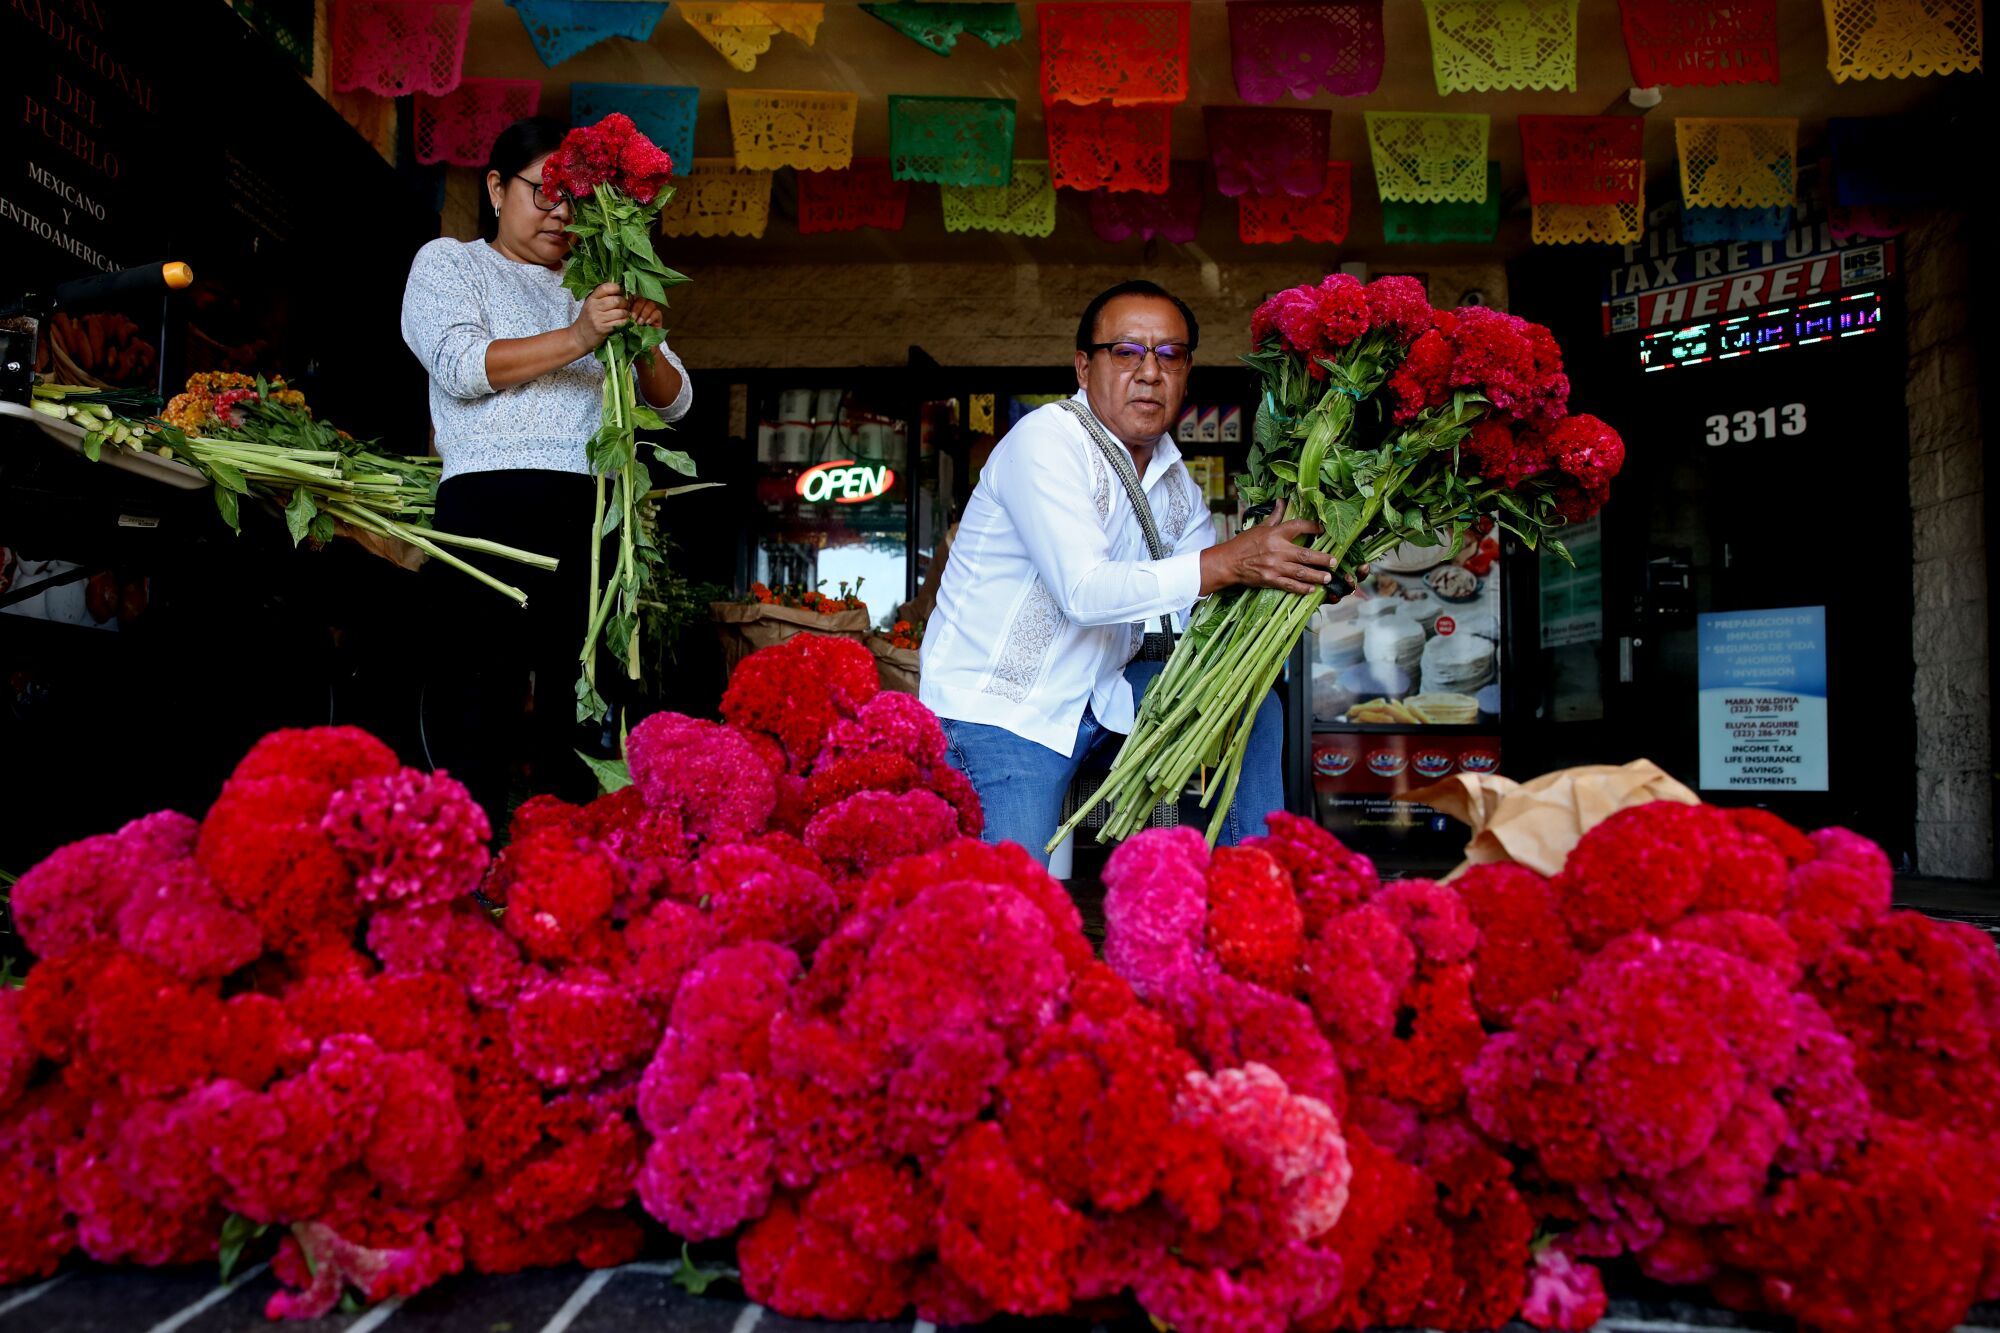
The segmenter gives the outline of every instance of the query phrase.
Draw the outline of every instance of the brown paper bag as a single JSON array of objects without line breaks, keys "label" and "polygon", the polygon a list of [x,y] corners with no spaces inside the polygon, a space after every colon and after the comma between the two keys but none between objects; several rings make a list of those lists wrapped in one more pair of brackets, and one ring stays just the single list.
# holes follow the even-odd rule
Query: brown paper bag
[{"label": "brown paper bag", "polygon": [[1459,774],[1431,786],[1401,794],[1398,799],[1428,805],[1467,824],[1472,829],[1464,860],[1446,879],[1455,878],[1474,865],[1511,861],[1552,876],[1560,871],[1569,853],[1586,832],[1620,810],[1661,800],[1698,805],[1699,797],[1649,760],[1637,760],[1621,766],[1597,765],[1558,770],[1522,784],[1496,775]]},{"label": "brown paper bag", "polygon": [[919,677],[919,654],[917,650],[895,647],[886,635],[871,633],[864,642],[875,656],[881,688],[914,695],[918,693]]},{"label": "brown paper bag", "polygon": [[712,602],[711,610],[721,644],[726,671],[733,672],[738,663],[753,652],[783,642],[797,634],[809,632],[861,642],[869,629],[868,612],[859,609],[828,615],[809,610],[756,603]]}]

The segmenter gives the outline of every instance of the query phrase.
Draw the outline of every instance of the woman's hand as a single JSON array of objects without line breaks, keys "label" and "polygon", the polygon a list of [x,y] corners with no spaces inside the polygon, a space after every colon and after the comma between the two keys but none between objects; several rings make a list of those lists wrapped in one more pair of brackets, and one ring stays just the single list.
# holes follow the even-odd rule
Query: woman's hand
[{"label": "woman's hand", "polygon": [[643,297],[631,299],[630,306],[630,318],[634,323],[656,327],[664,327],[665,310],[659,304]]},{"label": "woman's hand", "polygon": [[569,330],[582,354],[594,353],[611,334],[634,317],[633,304],[626,296],[620,284],[613,282],[602,283],[586,297],[577,319]]}]

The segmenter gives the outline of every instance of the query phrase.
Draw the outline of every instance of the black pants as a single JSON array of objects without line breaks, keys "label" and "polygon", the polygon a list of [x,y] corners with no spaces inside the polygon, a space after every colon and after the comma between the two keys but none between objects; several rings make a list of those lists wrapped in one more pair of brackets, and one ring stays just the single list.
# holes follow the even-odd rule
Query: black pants
[{"label": "black pants", "polygon": [[[432,644],[424,696],[424,739],[430,761],[463,782],[488,813],[497,836],[506,825],[510,787],[517,767],[526,760],[528,790],[585,802],[597,792],[594,778],[574,752],[597,733],[576,723],[575,691],[589,595],[591,532],[595,494],[592,477],[544,470],[508,470],[462,474],[440,484],[434,524],[440,531],[492,541],[559,559],[554,572],[453,547],[453,553],[528,594],[525,608],[435,558],[426,567]],[[599,666],[600,691],[608,700],[618,672]]]}]

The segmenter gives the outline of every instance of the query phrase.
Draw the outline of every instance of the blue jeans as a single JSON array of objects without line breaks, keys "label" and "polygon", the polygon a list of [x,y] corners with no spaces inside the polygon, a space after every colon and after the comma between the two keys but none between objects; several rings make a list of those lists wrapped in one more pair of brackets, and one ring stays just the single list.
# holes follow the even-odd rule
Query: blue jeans
[{"label": "blue jeans", "polygon": [[[1070,755],[1065,756],[1000,727],[940,718],[948,743],[947,760],[970,780],[980,796],[985,818],[983,840],[989,843],[1016,842],[1047,866],[1046,845],[1061,822],[1061,808],[1067,788],[1093,752],[1106,743],[1123,741],[1121,736],[1102,727],[1087,706]],[[1231,845],[1266,832],[1265,815],[1285,807],[1281,763],[1283,718],[1281,702],[1274,690],[1258,708],[1233,803],[1226,817],[1221,843]],[[1124,671],[1137,700],[1165,666],[1163,661],[1134,661]]]}]

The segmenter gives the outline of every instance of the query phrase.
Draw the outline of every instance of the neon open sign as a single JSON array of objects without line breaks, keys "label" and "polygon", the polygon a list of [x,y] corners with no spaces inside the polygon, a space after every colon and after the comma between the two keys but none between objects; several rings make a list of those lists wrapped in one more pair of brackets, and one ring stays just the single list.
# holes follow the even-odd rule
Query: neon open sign
[{"label": "neon open sign", "polygon": [[813,503],[828,501],[844,504],[860,503],[883,496],[893,484],[896,475],[886,465],[870,466],[848,459],[830,461],[808,469],[798,479],[795,489],[805,501]]}]

